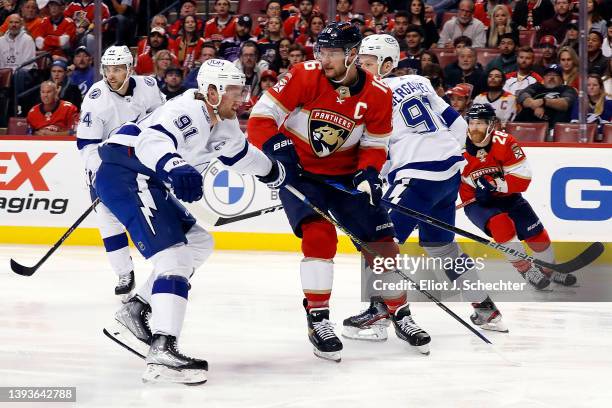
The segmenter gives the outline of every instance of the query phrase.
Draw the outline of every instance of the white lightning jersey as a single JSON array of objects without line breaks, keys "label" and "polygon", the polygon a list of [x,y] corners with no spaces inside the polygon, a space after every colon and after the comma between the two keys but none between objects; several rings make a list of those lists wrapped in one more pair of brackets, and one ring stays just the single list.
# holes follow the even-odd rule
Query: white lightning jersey
[{"label": "white lightning jersey", "polygon": [[165,102],[165,98],[159,89],[154,77],[132,76],[129,80],[129,88],[125,96],[121,96],[110,90],[109,86],[102,80],[95,83],[89,90],[85,96],[81,108],[80,119],[77,129],[77,145],[84,161],[86,169],[94,171],[99,167],[100,161],[97,150],[98,144],[109,138],[114,133],[125,123],[138,120],[154,110]]},{"label": "white lightning jersey", "polygon": [[447,180],[461,170],[465,164],[462,154],[467,132],[467,125],[464,119],[441,98],[437,94],[427,78],[417,75],[407,75],[384,80],[393,92],[393,130],[389,146],[389,160],[385,167],[388,172],[388,178],[390,183],[403,178],[416,178],[437,181]]},{"label": "white lightning jersey", "polygon": [[247,142],[246,137],[240,127],[237,119],[228,119],[217,122],[214,126],[203,101],[194,98],[197,90],[191,89],[172,99],[137,123],[130,123],[123,126],[105,142],[118,144],[134,148],[135,157],[147,168],[156,172],[168,162],[168,155],[177,154],[202,173],[213,159],[217,159],[226,166],[231,166],[238,172],[264,176],[270,173],[272,163],[265,154]]}]

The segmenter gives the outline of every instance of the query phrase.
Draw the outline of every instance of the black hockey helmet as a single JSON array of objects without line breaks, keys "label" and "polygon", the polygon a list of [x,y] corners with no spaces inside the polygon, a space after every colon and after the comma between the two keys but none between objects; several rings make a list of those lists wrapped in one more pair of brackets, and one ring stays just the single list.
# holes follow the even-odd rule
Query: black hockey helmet
[{"label": "black hockey helmet", "polygon": [[323,48],[342,48],[346,55],[353,47],[358,49],[362,38],[361,33],[357,27],[347,22],[334,22],[327,25],[318,36],[315,48],[315,52]]},{"label": "black hockey helmet", "polygon": [[482,104],[474,104],[467,110],[466,116],[467,122],[471,119],[479,119],[484,120],[493,121],[497,120],[496,112],[492,105],[488,103],[484,103]]}]

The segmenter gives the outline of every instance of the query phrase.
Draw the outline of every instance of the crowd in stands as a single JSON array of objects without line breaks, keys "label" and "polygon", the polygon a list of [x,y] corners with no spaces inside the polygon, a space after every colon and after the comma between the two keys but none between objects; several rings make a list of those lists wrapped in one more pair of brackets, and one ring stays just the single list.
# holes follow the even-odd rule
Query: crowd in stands
[{"label": "crowd in stands", "polygon": [[[401,59],[394,75],[416,73],[428,77],[438,93],[460,112],[465,112],[473,102],[493,104],[502,123],[521,122],[547,123],[550,131],[559,123],[578,121],[578,89],[582,80],[587,81],[588,109],[587,122],[601,125],[612,121],[612,39],[612,0],[588,0],[588,78],[580,78],[578,51],[578,0],[334,0],[336,15],[327,16],[329,0],[270,0],[258,9],[239,14],[244,5],[227,0],[210,0],[211,14],[205,19],[201,1],[189,0],[172,1],[152,0],[148,6],[152,19],[137,29],[143,2],[132,0],[105,0],[101,11],[103,45],[128,45],[134,50],[136,74],[153,76],[169,99],[197,85],[195,79],[199,66],[209,58],[222,58],[233,62],[245,73],[252,98],[244,107],[240,118],[245,119],[261,94],[274,85],[297,63],[314,58],[313,51],[317,36],[329,21],[346,21],[357,25],[365,36],[377,33],[389,33],[400,43]],[[92,58],[94,47],[94,0],[1,0],[0,5],[0,69],[11,68],[13,91],[20,96],[13,109],[18,116],[27,116],[33,134],[51,134],[74,129],[72,106],[77,112],[82,98],[94,81]],[[32,59],[44,53],[49,56],[48,65]]]}]

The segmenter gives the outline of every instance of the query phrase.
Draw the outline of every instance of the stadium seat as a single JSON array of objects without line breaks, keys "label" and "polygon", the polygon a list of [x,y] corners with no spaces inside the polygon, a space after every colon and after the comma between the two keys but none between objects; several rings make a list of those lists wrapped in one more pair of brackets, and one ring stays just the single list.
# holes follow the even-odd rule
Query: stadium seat
[{"label": "stadium seat", "polygon": [[7,131],[7,135],[26,135],[28,130],[28,126],[26,118],[20,117],[10,117],[9,119]]},{"label": "stadium seat", "polygon": [[519,30],[519,42],[520,46],[529,46],[533,47],[535,39],[536,31],[537,30]]},{"label": "stadium seat", "polygon": [[483,68],[486,68],[487,64],[500,55],[499,49],[495,48],[475,48],[477,55],[477,61],[481,64]]},{"label": "stadium seat", "polygon": [[0,89],[6,89],[11,87],[12,73],[12,69],[10,68],[1,68],[0,71]]},{"label": "stadium seat", "polygon": [[429,51],[435,54],[438,58],[440,67],[443,68],[448,65],[456,61],[457,59],[456,52],[454,48],[430,48]]},{"label": "stadium seat", "polygon": [[600,141],[604,143],[612,143],[612,124],[605,124],[603,127],[603,133],[602,138]]},{"label": "stadium seat", "polygon": [[[581,125],[576,123],[556,123],[554,129],[553,139],[555,142],[574,143],[579,142],[580,128]],[[597,124],[587,124],[587,142],[590,143],[594,142],[595,135],[597,130]]]},{"label": "stadium seat", "polygon": [[506,124],[505,131],[513,136],[520,141],[529,142],[545,142],[548,134],[548,122],[510,122]]},{"label": "stadium seat", "polygon": [[[268,0],[240,0],[238,8],[238,14],[246,14],[261,13],[265,10]],[[212,6],[211,9],[212,12]]]},{"label": "stadium seat", "polygon": [[11,87],[12,79],[12,74],[13,72],[11,68],[2,68],[0,71],[0,112],[4,113],[0,118],[0,126],[4,128],[7,124],[7,115],[5,115],[8,111],[12,97]]},{"label": "stadium seat", "polygon": [[359,13],[365,15],[370,13],[370,6],[368,0],[354,0],[353,3],[353,13]]}]

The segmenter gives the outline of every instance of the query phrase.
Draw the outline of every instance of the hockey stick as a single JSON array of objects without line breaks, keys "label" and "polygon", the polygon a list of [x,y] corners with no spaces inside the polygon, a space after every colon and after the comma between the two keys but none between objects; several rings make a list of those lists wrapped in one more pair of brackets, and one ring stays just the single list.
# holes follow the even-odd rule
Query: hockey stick
[{"label": "hockey stick", "polygon": [[215,215],[208,211],[201,205],[192,203],[185,205],[188,209],[196,218],[204,221],[208,224],[214,226],[220,226],[244,220],[266,214],[274,212],[283,208],[283,205],[278,205],[230,217],[224,217]]},{"label": "hockey stick", "polygon": [[72,233],[82,222],[95,208],[100,201],[100,199],[96,198],[91,205],[59,239],[43,257],[32,267],[28,267],[20,264],[12,259],[10,261],[11,269],[17,274],[24,276],[32,276],[42,264],[51,256]]},{"label": "hockey stick", "polygon": [[472,198],[468,200],[459,204],[456,206],[456,210],[458,210],[467,206],[475,202],[477,200],[474,198]]},{"label": "hockey stick", "polygon": [[[571,273],[588,265],[597,259],[604,252],[604,245],[600,242],[591,243],[586,249],[574,258],[564,263],[554,264],[546,262],[510,248],[502,244],[494,242],[467,231],[444,222],[435,218],[389,201],[382,198],[381,203],[385,206],[401,213],[430,224],[442,229],[453,232],[505,253],[513,255],[544,268],[548,268],[563,274]],[[354,195],[365,194],[357,190],[350,189],[338,182],[331,180],[325,180],[320,178],[315,175],[308,174],[307,177],[317,181],[321,181],[332,187],[350,194]]]},{"label": "hockey stick", "polygon": [[[362,248],[372,255],[378,257],[382,257],[379,253],[375,251],[366,243],[354,235],[325,212],[317,207],[305,196],[291,185],[286,185],[285,188],[324,219],[329,222],[349,237]],[[451,310],[434,296],[427,291],[421,288],[419,284],[399,269],[393,271],[403,278],[413,283],[415,288],[461,324],[486,343],[493,346],[492,342]],[[505,357],[501,357],[508,361]]]}]

